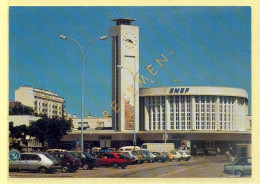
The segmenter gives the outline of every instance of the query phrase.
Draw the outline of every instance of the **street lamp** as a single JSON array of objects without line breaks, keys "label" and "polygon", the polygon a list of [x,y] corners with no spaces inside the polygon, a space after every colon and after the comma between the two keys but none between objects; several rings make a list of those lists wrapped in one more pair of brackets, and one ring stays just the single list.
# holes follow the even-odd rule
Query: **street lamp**
[{"label": "street lamp", "polygon": [[[167,119],[165,117],[164,126],[164,142],[166,143],[167,142],[166,137],[166,126],[167,122],[166,124]],[[165,103],[165,109],[166,107],[166,90],[167,86],[162,87],[164,88]],[[149,81],[154,84],[157,83],[161,85],[163,85],[159,82],[155,81]],[[175,83],[179,82],[178,81],[178,79],[174,80]],[[165,112],[166,114],[166,111]]]},{"label": "street lamp", "polygon": [[[71,38],[67,36],[61,35],[59,37],[64,40],[68,39],[73,41],[74,42],[80,47],[82,55],[82,82],[81,86],[82,84],[81,95],[81,156],[83,156],[84,148],[84,144],[83,127],[83,104],[84,106],[83,99],[84,83],[84,60],[85,50],[83,50],[82,46],[74,39]],[[92,43],[97,40],[105,40],[109,37],[107,36],[104,36],[96,38],[89,42],[86,46],[87,47]]]},{"label": "street lamp", "polygon": [[135,86],[136,82],[135,84],[137,74],[140,72],[138,70],[135,74],[132,72],[127,68],[120,65],[117,65],[118,68],[122,69],[123,68],[129,71],[131,74],[133,78],[134,82],[134,140],[133,145],[134,143],[134,148],[135,150],[136,141],[136,137],[135,122],[135,113],[136,115],[135,111],[136,107],[135,109],[135,100],[136,96],[135,91]]}]

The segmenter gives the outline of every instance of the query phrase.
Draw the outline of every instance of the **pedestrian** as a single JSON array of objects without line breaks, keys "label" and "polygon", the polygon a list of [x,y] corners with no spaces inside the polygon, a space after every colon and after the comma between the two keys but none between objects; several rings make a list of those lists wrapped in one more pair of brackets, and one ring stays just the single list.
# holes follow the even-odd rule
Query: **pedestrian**
[{"label": "pedestrian", "polygon": [[220,155],[220,148],[218,146],[216,150],[217,151],[217,155]]},{"label": "pedestrian", "polygon": [[226,149],[225,155],[228,160],[230,157],[230,152],[227,150]]},{"label": "pedestrian", "polygon": [[233,148],[231,146],[229,149],[230,156],[233,157],[234,155]]},{"label": "pedestrian", "polygon": [[232,147],[230,147],[230,151],[229,149],[231,161],[232,161],[236,160],[234,158],[234,151]]}]

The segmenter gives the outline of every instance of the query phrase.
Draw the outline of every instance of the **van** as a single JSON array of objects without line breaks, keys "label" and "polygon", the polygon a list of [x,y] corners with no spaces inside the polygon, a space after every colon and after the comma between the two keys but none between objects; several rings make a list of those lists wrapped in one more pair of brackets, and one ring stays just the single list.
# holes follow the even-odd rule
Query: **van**
[{"label": "van", "polygon": [[141,147],[141,149],[146,149],[152,152],[169,152],[175,149],[174,143],[144,143]]},{"label": "van", "polygon": [[53,160],[49,157],[43,153],[22,153],[20,157],[20,160],[12,161],[10,159],[9,164],[9,170],[11,171],[13,170],[38,171],[39,173],[56,172],[58,168],[60,168],[61,167],[56,165],[57,162]]},{"label": "van", "polygon": [[137,150],[141,150],[141,148],[137,146],[133,147],[135,146],[126,146],[119,148],[118,151],[130,151]]}]

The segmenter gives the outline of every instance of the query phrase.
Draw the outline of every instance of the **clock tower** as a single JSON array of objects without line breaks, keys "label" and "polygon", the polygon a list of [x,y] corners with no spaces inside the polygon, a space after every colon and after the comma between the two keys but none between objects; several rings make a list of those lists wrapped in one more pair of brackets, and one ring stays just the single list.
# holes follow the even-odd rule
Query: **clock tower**
[{"label": "clock tower", "polygon": [[112,125],[114,130],[125,131],[133,131],[135,126],[135,131],[139,131],[139,84],[137,79],[139,78],[139,27],[131,25],[134,20],[135,19],[122,18],[113,20],[111,20],[116,22],[115,26],[109,28],[109,36],[112,37],[112,105]]}]

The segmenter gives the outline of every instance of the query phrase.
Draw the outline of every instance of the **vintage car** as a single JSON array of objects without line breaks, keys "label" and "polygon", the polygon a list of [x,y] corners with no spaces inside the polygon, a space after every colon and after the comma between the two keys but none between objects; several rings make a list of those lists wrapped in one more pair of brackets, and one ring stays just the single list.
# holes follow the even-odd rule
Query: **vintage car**
[{"label": "vintage car", "polygon": [[166,162],[167,158],[166,155],[160,152],[152,152],[152,153],[155,157],[154,158],[154,162]]},{"label": "vintage car", "polygon": [[252,158],[250,157],[241,157],[234,162],[230,164],[224,165],[224,173],[231,174],[241,177],[243,177],[245,175],[251,175],[252,171]]},{"label": "vintage car", "polygon": [[113,166],[115,168],[122,167],[120,168],[125,169],[127,166],[128,160],[125,158],[115,153],[111,152],[105,152],[101,154],[100,153],[99,157],[101,161],[101,165],[104,166],[108,166],[106,167]]},{"label": "vintage car", "polygon": [[10,160],[9,163],[9,170],[12,171],[23,171],[21,170],[28,171],[36,171],[40,173],[45,173],[49,172],[52,173],[57,171],[60,167],[57,161],[48,155],[47,155],[43,153],[22,153],[20,159],[15,161]]}]

